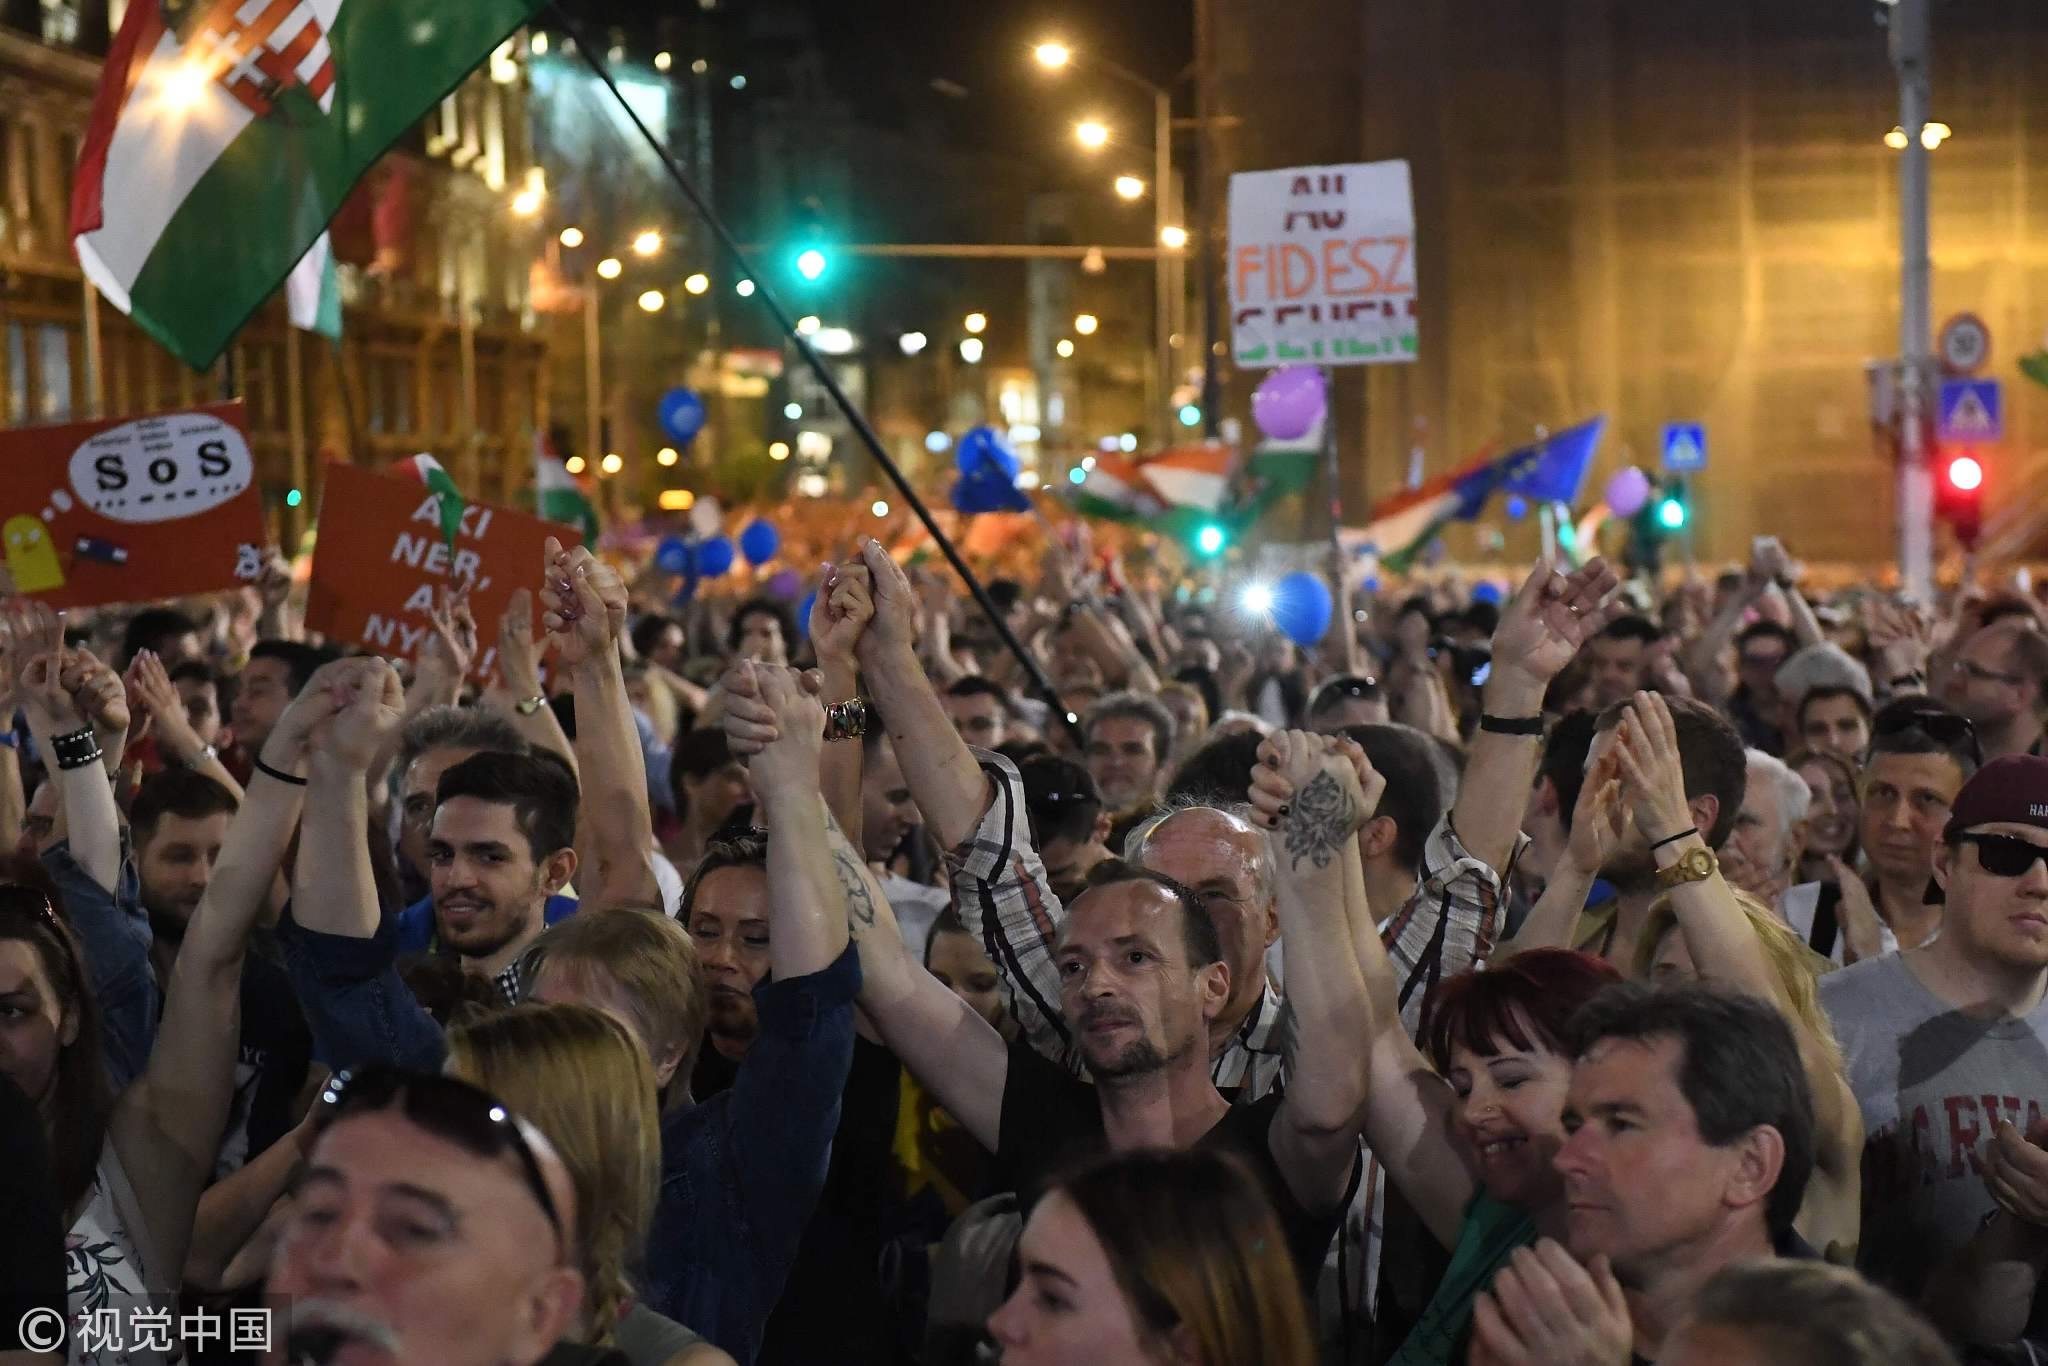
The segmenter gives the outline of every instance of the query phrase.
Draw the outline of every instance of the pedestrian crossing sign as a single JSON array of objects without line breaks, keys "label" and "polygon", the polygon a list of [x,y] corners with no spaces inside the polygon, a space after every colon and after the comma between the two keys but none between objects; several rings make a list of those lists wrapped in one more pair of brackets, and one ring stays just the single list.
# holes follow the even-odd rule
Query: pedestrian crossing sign
[{"label": "pedestrian crossing sign", "polygon": [[1968,443],[1999,441],[2003,434],[2000,383],[1995,380],[1958,379],[1941,383],[1938,408],[1937,439],[1944,442]]},{"label": "pedestrian crossing sign", "polygon": [[1702,423],[1672,423],[1665,426],[1663,434],[1663,465],[1666,471],[1679,474],[1696,472],[1704,469],[1707,462],[1706,428]]}]

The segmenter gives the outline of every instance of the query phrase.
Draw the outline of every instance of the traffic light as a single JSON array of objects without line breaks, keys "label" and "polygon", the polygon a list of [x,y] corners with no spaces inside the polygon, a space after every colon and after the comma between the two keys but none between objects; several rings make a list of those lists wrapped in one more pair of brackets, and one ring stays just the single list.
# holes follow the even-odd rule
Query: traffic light
[{"label": "traffic light", "polygon": [[1960,546],[1966,551],[1975,551],[1981,535],[1983,492],[1985,468],[1973,454],[1965,452],[1948,456],[1942,461],[1937,481],[1936,512],[1940,519],[1949,523]]},{"label": "traffic light", "polygon": [[1221,525],[1211,522],[1200,525],[1195,536],[1195,547],[1198,553],[1205,557],[1214,557],[1222,553],[1228,542],[1228,534]]},{"label": "traffic light", "polygon": [[1659,500],[1657,507],[1657,520],[1659,527],[1668,532],[1675,532],[1684,529],[1689,518],[1689,511],[1682,496],[1675,493],[1668,493]]},{"label": "traffic light", "polygon": [[825,275],[831,263],[824,250],[815,246],[808,246],[799,251],[795,257],[794,263],[797,274],[806,282],[816,282]]}]

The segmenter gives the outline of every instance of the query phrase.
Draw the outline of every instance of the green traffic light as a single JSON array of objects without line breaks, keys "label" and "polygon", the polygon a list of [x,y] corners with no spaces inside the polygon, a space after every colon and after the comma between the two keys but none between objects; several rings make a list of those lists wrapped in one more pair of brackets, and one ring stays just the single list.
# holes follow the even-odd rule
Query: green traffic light
[{"label": "green traffic light", "polygon": [[1214,524],[1205,524],[1198,531],[1196,537],[1196,548],[1202,555],[1213,556],[1220,553],[1224,547],[1227,539],[1225,533],[1221,527]]},{"label": "green traffic light", "polygon": [[1674,497],[1666,497],[1659,505],[1657,513],[1659,524],[1667,530],[1683,529],[1687,520],[1687,509],[1682,501]]},{"label": "green traffic light", "polygon": [[1198,426],[1202,420],[1202,411],[1196,404],[1187,404],[1180,407],[1178,414],[1178,418],[1182,426],[1191,427]]},{"label": "green traffic light", "polygon": [[815,248],[803,250],[796,258],[796,267],[799,274],[804,280],[814,282],[823,276],[828,268],[828,259],[823,251]]},{"label": "green traffic light", "polygon": [[293,488],[288,491],[285,500],[288,507],[298,507],[302,500],[302,493],[298,488]]}]

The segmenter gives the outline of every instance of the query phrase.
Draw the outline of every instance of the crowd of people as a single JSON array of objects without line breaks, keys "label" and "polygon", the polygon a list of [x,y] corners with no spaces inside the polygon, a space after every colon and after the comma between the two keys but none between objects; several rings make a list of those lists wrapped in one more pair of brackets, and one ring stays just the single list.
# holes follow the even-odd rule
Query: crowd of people
[{"label": "crowd of people", "polygon": [[500,620],[488,679],[466,599],[443,594],[418,657],[397,663],[306,634],[284,569],[218,598],[57,615],[27,598],[0,607],[0,1217],[0,1360],[106,1366],[251,1358],[188,1329],[198,1312],[270,1311],[269,1360],[442,1366],[820,1364],[1573,1366],[2030,1362],[2048,1350],[2048,605],[2022,590],[1914,605],[1865,587],[1809,595],[1776,541],[1718,580],[1623,581],[1600,559],[1485,591],[1452,576],[1338,598],[1334,629],[1304,646],[1234,599],[1056,545],[1037,579],[988,585],[1021,660],[968,596],[865,538],[821,571],[806,621],[774,597],[672,604],[673,585],[554,542]]}]

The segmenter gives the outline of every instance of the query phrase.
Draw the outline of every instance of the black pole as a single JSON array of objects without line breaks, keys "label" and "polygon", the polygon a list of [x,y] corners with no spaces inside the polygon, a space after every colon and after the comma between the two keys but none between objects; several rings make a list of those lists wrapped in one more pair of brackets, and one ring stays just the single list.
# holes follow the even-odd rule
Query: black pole
[{"label": "black pole", "polygon": [[733,263],[755,284],[755,295],[843,413],[866,450],[921,521],[1006,646],[1013,653],[1038,691],[1079,744],[1082,739],[1078,724],[1064,706],[1043,670],[1014,634],[1004,616],[885,449],[864,414],[853,403],[751,263],[737,241],[663,143],[654,134],[622,92],[584,29],[558,1],[550,6],[558,22],[662,164],[671,180],[694,208]]}]

